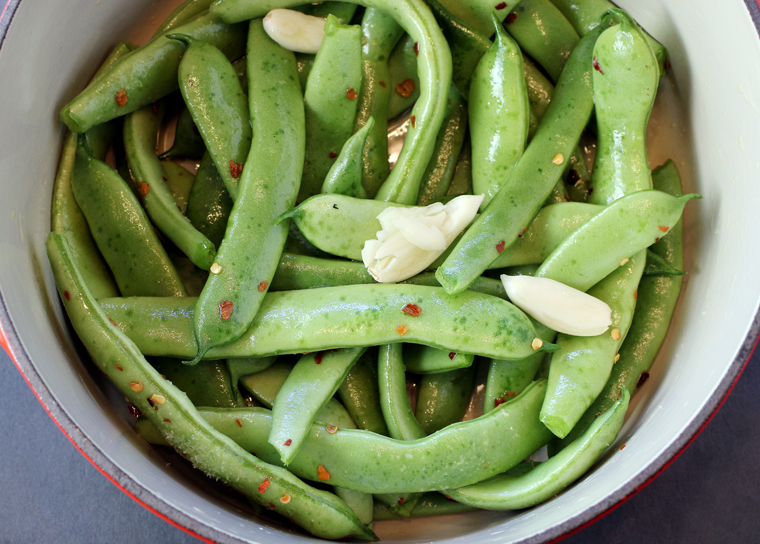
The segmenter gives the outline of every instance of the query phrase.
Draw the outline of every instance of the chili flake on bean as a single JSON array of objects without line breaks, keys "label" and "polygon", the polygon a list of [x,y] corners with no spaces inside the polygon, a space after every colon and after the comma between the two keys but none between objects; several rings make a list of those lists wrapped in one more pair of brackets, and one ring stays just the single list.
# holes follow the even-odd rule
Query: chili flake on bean
[{"label": "chili flake on bean", "polygon": [[238,426],[242,428],[242,422],[238,419],[236,419],[236,422]]},{"label": "chili flake on bean", "polygon": [[318,479],[322,481],[329,481],[330,479],[330,474],[321,463],[318,467]]},{"label": "chili flake on bean", "polygon": [[290,446],[292,443],[292,439],[287,439],[284,443],[285,446]]},{"label": "chili flake on bean", "polygon": [[317,365],[321,364],[324,354],[325,353],[321,351],[317,353],[314,358],[315,362]]},{"label": "chili flake on bean", "polygon": [[326,430],[329,434],[333,434],[337,433],[339,427],[331,425],[327,425],[325,428]]},{"label": "chili flake on bean", "polygon": [[63,294],[67,301],[70,301],[70,295],[68,291],[64,289]]},{"label": "chili flake on bean", "polygon": [[658,230],[659,230],[666,233],[669,229],[669,227],[665,226],[658,226]]},{"label": "chili flake on bean", "polygon": [[349,88],[347,91],[346,95],[349,100],[353,101],[357,99],[358,98],[358,94],[353,88]]},{"label": "chili flake on bean", "polygon": [[415,42],[413,46],[413,50],[415,54],[416,58],[419,54],[419,43],[417,42]]},{"label": "chili flake on bean", "polygon": [[263,292],[267,289],[268,285],[269,285],[267,281],[263,281],[259,284],[258,288],[259,292]]},{"label": "chili flake on bean", "polygon": [[385,82],[381,80],[381,81],[378,82],[378,83],[381,87],[386,88],[386,84]]},{"label": "chili flake on bean", "polygon": [[136,392],[139,392],[143,390],[143,385],[139,382],[130,382],[129,385],[130,385],[130,389]]},{"label": "chili flake on bean", "polygon": [[502,2],[498,4],[495,7],[496,10],[501,10],[506,8],[507,6],[506,2]]},{"label": "chili flake on bean", "polygon": [[127,104],[128,100],[127,94],[125,88],[121,88],[117,93],[115,98],[117,103],[120,107],[124,107]]},{"label": "chili flake on bean", "polygon": [[417,305],[413,304],[410,303],[405,306],[401,311],[412,316],[413,317],[418,317],[421,313],[422,310]]},{"label": "chili flake on bean", "polygon": [[337,153],[331,152],[329,154],[330,159],[331,158],[335,158],[339,155]]},{"label": "chili flake on bean", "polygon": [[395,330],[397,331],[399,335],[404,336],[408,330],[408,329],[409,328],[402,324],[399,324],[396,328]]},{"label": "chili flake on bean", "polygon": [[502,240],[495,246],[498,253],[500,254],[504,251],[505,247],[505,241]]},{"label": "chili flake on bean", "polygon": [[237,163],[233,160],[230,160],[229,164],[230,172],[233,178],[237,179],[241,173],[243,169],[242,165]]},{"label": "chili flake on bean", "polygon": [[449,352],[449,354],[448,355],[450,360],[452,360],[457,356],[457,352]]},{"label": "chili flake on bean", "polygon": [[291,500],[291,496],[289,494],[285,494],[280,498],[280,502],[284,504],[288,504]]},{"label": "chili flake on bean", "polygon": [[232,314],[233,310],[233,302],[229,300],[224,300],[219,304],[220,308],[220,314],[222,318],[226,320],[230,318]]},{"label": "chili flake on bean", "polygon": [[413,79],[407,77],[407,79],[398,85],[397,84],[396,90],[398,94],[405,98],[409,98],[413,93],[415,89],[415,83]]},{"label": "chili flake on bean", "polygon": [[604,73],[601,67],[598,62],[596,57],[594,55],[593,60],[593,68],[601,74],[603,75]]},{"label": "chili flake on bean", "polygon": [[270,484],[269,478],[267,478],[259,485],[258,490],[259,493],[264,493],[269,486]]},{"label": "chili flake on bean", "polygon": [[649,377],[649,373],[647,372],[643,372],[638,379],[636,387],[639,388],[646,382]]},{"label": "chili flake on bean", "polygon": [[414,116],[411,116],[410,121],[412,128],[416,128],[416,116],[412,115]]},{"label": "chili flake on bean", "polygon": [[514,23],[517,18],[517,16],[515,13],[511,13],[506,17],[505,21],[507,25],[512,25],[510,24]]},{"label": "chili flake on bean", "polygon": [[148,183],[143,182],[139,182],[138,186],[139,190],[139,193],[143,196],[147,195],[150,191],[150,187]]}]

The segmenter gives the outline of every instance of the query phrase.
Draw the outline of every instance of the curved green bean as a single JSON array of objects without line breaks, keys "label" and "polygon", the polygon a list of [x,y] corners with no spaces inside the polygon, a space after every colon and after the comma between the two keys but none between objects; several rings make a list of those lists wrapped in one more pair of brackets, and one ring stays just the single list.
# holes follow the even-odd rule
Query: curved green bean
[{"label": "curved green bean", "polygon": [[475,374],[475,367],[469,367],[431,374],[425,374],[419,382],[416,408],[414,415],[425,435],[431,434],[461,420],[467,410]]},{"label": "curved green bean", "polygon": [[403,349],[403,356],[406,369],[410,372],[418,374],[429,374],[445,372],[462,368],[467,368],[473,365],[474,358],[474,354],[441,351],[441,350],[417,344],[404,344]]},{"label": "curved green bean", "polygon": [[233,202],[225,185],[209,153],[204,153],[203,157],[196,173],[195,179],[188,200],[186,215],[196,229],[209,239],[215,247],[219,247],[223,239],[230,213],[233,206]]},{"label": "curved green bean", "polygon": [[364,429],[382,435],[388,436],[388,430],[383,417],[379,397],[379,391],[377,365],[376,357],[371,356],[366,352],[351,369],[338,390],[340,398],[349,413],[360,429]]},{"label": "curved green bean", "polygon": [[367,194],[362,183],[363,157],[365,147],[375,124],[374,118],[370,117],[361,129],[360,129],[347,140],[337,158],[327,174],[321,189],[321,193],[332,194],[340,194],[363,199],[367,198]]}]

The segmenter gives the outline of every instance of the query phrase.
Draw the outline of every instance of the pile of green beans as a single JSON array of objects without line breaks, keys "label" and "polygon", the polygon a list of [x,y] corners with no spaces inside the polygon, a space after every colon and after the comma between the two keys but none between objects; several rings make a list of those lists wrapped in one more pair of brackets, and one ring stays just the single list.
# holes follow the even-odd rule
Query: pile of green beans
[{"label": "pile of green beans", "polygon": [[[374,540],[372,520],[461,512],[475,508],[506,510],[527,508],[556,496],[592,467],[619,435],[631,395],[641,386],[668,329],[684,275],[681,215],[688,200],[672,161],[650,173],[644,134],[668,53],[623,11],[602,0],[506,0],[350,0],[309,5],[302,0],[185,0],[144,45],[118,44],[88,86],[60,111],[68,129],[55,183],[48,255],[64,308],[92,359],[131,403],[139,435],[154,445],[175,447],[197,468],[240,491],[253,505],[284,516],[318,538]],[[377,283],[362,261],[364,243],[377,237],[380,212],[449,202],[455,195],[486,195],[478,216],[425,271],[392,285]],[[594,295],[612,308],[612,328],[595,338],[558,334],[510,303],[498,274],[545,277]],[[262,17],[284,7],[325,19],[323,42],[316,55],[289,51],[269,35]],[[403,113],[407,139],[393,169],[388,162],[388,120]],[[578,142],[592,119],[599,148],[590,175]],[[545,446],[551,458],[543,463],[523,462]],[[176,133],[169,150],[156,146],[164,131]],[[581,178],[577,186],[565,187],[566,178]]]}]

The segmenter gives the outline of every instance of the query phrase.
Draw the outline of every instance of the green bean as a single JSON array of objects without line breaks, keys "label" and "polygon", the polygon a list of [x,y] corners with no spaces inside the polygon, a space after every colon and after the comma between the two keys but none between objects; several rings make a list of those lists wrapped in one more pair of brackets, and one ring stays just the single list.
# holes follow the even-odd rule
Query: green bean
[{"label": "green bean", "polygon": [[609,25],[609,19],[597,30],[586,35],[570,56],[558,84],[552,101],[535,136],[515,166],[509,178],[482,214],[475,220],[437,271],[436,276],[449,294],[462,291],[492,263],[504,249],[510,247],[536,215],[563,172],[563,168],[556,163],[570,155],[576,146],[593,108],[593,96],[589,77],[593,47],[597,37]]},{"label": "green bean", "polygon": [[456,166],[453,178],[446,196],[454,197],[465,194],[473,194],[472,187],[472,178],[471,169],[472,165],[470,140],[466,140]]},{"label": "green bean", "polygon": [[295,364],[290,358],[278,358],[275,362],[258,372],[241,376],[240,383],[254,398],[268,408],[272,409],[278,393],[287,379]]},{"label": "green bean", "polygon": [[161,109],[149,106],[132,113],[125,118],[123,132],[124,144],[131,172],[137,182],[145,209],[154,224],[198,267],[207,270],[213,262],[216,251],[212,243],[196,229],[180,210],[164,180],[166,173],[155,152],[156,142],[162,115]]},{"label": "green bean", "polygon": [[[411,408],[407,391],[406,370],[404,363],[401,343],[381,346],[378,353],[378,379],[381,410],[391,438],[402,441],[410,441],[422,438],[427,435],[418,422]],[[420,493],[387,493],[377,496],[377,499],[390,505],[393,510],[404,516],[408,516],[420,498]]]},{"label": "green bean", "polygon": [[389,80],[391,89],[388,106],[388,119],[395,119],[408,110],[416,103],[421,94],[420,78],[418,74],[417,55],[414,48],[416,43],[412,36],[405,34],[397,42],[388,59]]},{"label": "green bean", "polygon": [[346,261],[322,259],[313,257],[284,253],[283,252],[269,291],[283,291],[321,287],[327,287],[368,283],[376,283],[362,263]]},{"label": "green bean", "polygon": [[[538,413],[546,388],[546,382],[535,382],[521,394],[486,415],[471,421],[459,422],[426,437],[412,441],[395,440],[362,430],[342,429],[332,435],[322,426],[313,426],[300,451],[288,467],[295,476],[316,481],[320,472],[329,484],[368,493],[414,493],[438,489],[463,487],[502,473],[518,464],[548,441],[552,435],[538,420]],[[215,429],[231,438],[247,451],[254,451],[263,462],[278,464],[279,454],[267,441],[271,425],[271,415],[266,409],[203,409],[199,411]]]},{"label": "green bean", "polygon": [[185,23],[199,14],[207,10],[210,6],[213,0],[187,0],[181,4],[168,16],[154,33],[153,38],[160,36],[172,29]]},{"label": "green bean", "polygon": [[65,138],[55,182],[52,205],[52,231],[67,238],[72,256],[83,276],[86,283],[95,296],[102,297],[118,296],[119,292],[112,276],[96,244],[85,216],[76,201],[73,189],[73,181],[77,151],[77,135],[69,131]]},{"label": "green bean", "polygon": [[352,367],[367,348],[354,348],[347,350],[339,350],[335,352],[318,352],[305,355],[300,358],[277,394],[273,408],[273,424],[269,441],[280,453],[282,460],[286,465],[290,463],[300,447],[302,442],[312,425],[318,412],[334,395]]},{"label": "green bean", "polygon": [[560,334],[556,342],[562,347],[552,358],[546,397],[541,412],[541,420],[558,438],[565,438],[601,392],[610,375],[615,357],[628,330],[636,303],[636,293],[645,263],[645,252],[641,251],[630,258],[629,262],[620,267],[589,290],[589,294],[608,304],[612,312],[612,323],[609,331],[593,337],[576,337]]},{"label": "green bean", "polygon": [[[554,5],[561,11],[581,36],[582,36],[597,27],[603,15],[616,6],[608,0],[583,0],[581,3],[576,0],[551,0]],[[668,53],[665,47],[647,34],[645,36],[656,57],[659,68],[660,76],[664,75],[664,72],[668,65],[667,61]]]},{"label": "green bean", "polygon": [[209,239],[215,247],[219,247],[223,239],[230,213],[233,206],[233,202],[225,185],[209,153],[205,153],[198,168],[192,188],[189,196],[186,215],[196,229]]},{"label": "green bean", "polygon": [[379,391],[377,365],[376,357],[371,356],[366,352],[351,369],[338,390],[340,398],[349,413],[360,429],[364,429],[382,435],[388,436],[388,430],[382,415],[379,397]]},{"label": "green bean", "polygon": [[543,118],[554,94],[554,85],[541,72],[528,57],[523,54],[523,66],[525,73],[526,86],[530,107],[537,117],[539,119]]},{"label": "green bean", "polygon": [[665,275],[670,276],[680,276],[685,275],[685,272],[677,269],[669,264],[666,259],[653,251],[652,252],[652,247],[656,247],[660,242],[656,243],[647,250],[647,263],[643,275],[646,276],[661,276]]},{"label": "green bean", "polygon": [[403,34],[403,30],[391,16],[380,10],[369,8],[365,11],[362,21],[362,55],[363,77],[362,86],[358,100],[358,106],[354,131],[366,125],[370,118],[374,119],[374,124],[368,137],[368,144],[363,148],[362,163],[362,184],[368,196],[373,199],[379,188],[391,172],[388,162],[388,137],[389,99],[392,95],[391,77],[389,69],[389,58],[394,47]]},{"label": "green bean", "polygon": [[548,0],[521,0],[506,19],[505,28],[520,45],[522,49],[542,66],[554,81],[558,80],[563,67],[572,51],[580,40],[578,33],[560,11]]},{"label": "green bean", "polygon": [[[423,495],[409,515],[413,517],[448,514],[471,510],[474,508],[454,501],[447,498],[443,494],[436,492],[430,492]],[[373,512],[373,519],[378,520],[397,519],[401,516],[391,509],[379,502],[375,502]]]},{"label": "green bean", "polygon": [[[555,450],[565,447],[579,436],[589,427],[599,414],[607,410],[615,401],[624,387],[635,393],[648,377],[647,372],[652,364],[663,342],[676,305],[682,283],[681,276],[651,276],[642,278],[638,288],[636,305],[629,331],[619,351],[619,358],[612,368],[611,374],[603,390],[565,439],[551,443]],[[652,246],[647,258],[656,251],[671,267],[683,267],[683,219],[671,229],[669,234]],[[671,160],[652,172],[654,187],[675,196],[681,195],[681,182],[676,167]]]},{"label": "green bean", "polygon": [[72,185],[73,194],[86,219],[95,242],[109,266],[122,295],[127,296],[139,295],[180,297],[188,295],[178,275],[142,208],[124,181],[106,164],[93,158],[88,152],[81,137],[74,162]]},{"label": "green bean", "polygon": [[318,193],[337,155],[351,135],[358,105],[357,99],[362,85],[361,28],[356,25],[341,25],[336,17],[328,16],[325,26],[325,36],[308,77],[304,93],[306,137],[305,160],[300,188],[297,198],[299,202]]},{"label": "green bean", "polygon": [[[419,343],[449,351],[473,353],[505,360],[521,359],[533,353],[532,341],[536,338],[535,329],[526,315],[505,300],[468,290],[455,296],[447,295],[441,288],[410,285],[375,284],[271,293],[266,297],[250,329],[236,341],[210,349],[206,358],[255,357],[404,342]],[[194,299],[142,298],[102,299],[103,307],[146,355],[162,355],[182,358],[190,356],[197,348],[192,332]],[[408,305],[415,305],[422,311],[417,318],[402,311]],[[554,351],[553,345],[544,341],[541,351]]]},{"label": "green bean", "polygon": [[514,8],[518,4],[519,0],[509,0],[495,4],[490,0],[445,0],[441,2],[452,15],[466,24],[476,31],[486,36],[491,36],[494,30],[492,22],[494,16],[499,22],[503,21]]},{"label": "green bean", "polygon": [[625,263],[627,258],[652,245],[668,232],[678,221],[687,202],[699,195],[691,194],[676,198],[660,191],[640,190],[618,199],[586,222],[565,239],[542,264],[536,275],[553,279],[584,292]]},{"label": "green bean", "polygon": [[235,392],[228,369],[223,361],[203,361],[195,367],[188,367],[179,360],[161,357],[151,359],[150,363],[157,371],[179,389],[184,392],[195,406],[226,408],[241,407],[246,404],[238,404]]},{"label": "green bean", "polygon": [[230,383],[238,406],[252,405],[244,398],[240,388],[240,380],[245,376],[265,370],[275,363],[277,356],[263,358],[246,358],[226,359],[226,367],[230,377]]},{"label": "green bean", "polygon": [[359,130],[347,140],[336,160],[325,177],[321,192],[329,194],[340,194],[363,199],[367,198],[367,194],[362,184],[363,154],[368,138],[371,133],[375,123],[371,116],[360,130]]},{"label": "green bean", "polygon": [[[113,141],[120,127],[119,123],[113,122],[105,122],[91,128],[84,133],[87,146],[95,159],[104,160],[108,149]],[[137,48],[136,45],[126,42],[119,42],[106,58],[93,77],[95,79],[118,60]]]},{"label": "green bean", "polygon": [[367,526],[373,521],[373,500],[372,495],[346,489],[339,487],[335,487],[334,490],[336,495],[345,501],[354,512],[359,520]]},{"label": "green bean", "polygon": [[183,98],[199,132],[233,200],[237,198],[239,177],[251,146],[252,132],[247,100],[234,67],[222,52],[214,46],[180,33],[171,33],[166,37],[184,43],[186,47],[178,68],[178,82]]},{"label": "green bean", "polygon": [[171,148],[158,156],[162,160],[174,158],[188,158],[199,159],[206,153],[206,146],[188,108],[184,106],[178,117],[175,129],[174,139]]},{"label": "green bean", "polygon": [[[267,36],[260,20],[251,23],[248,45],[249,106],[253,128],[253,141],[239,185],[238,193],[216,261],[221,268],[218,274],[211,274],[197,304],[195,315],[195,332],[197,351],[193,360],[198,361],[210,347],[228,343],[241,336],[250,325],[256,315],[273,276],[288,233],[288,221],[276,224],[275,219],[294,204],[302,171],[304,146],[304,114],[294,55],[277,44]],[[240,240],[256,240],[256,244],[242,244]]]},{"label": "green bean", "polygon": [[447,107],[443,123],[436,139],[433,156],[429,162],[422,180],[416,204],[420,206],[426,206],[439,201],[446,195],[451,183],[459,156],[467,134],[468,122],[467,103],[453,84],[450,88],[447,100]]},{"label": "green bean", "polygon": [[643,33],[629,15],[621,10],[613,10],[622,22],[616,29],[601,35],[594,48],[595,68],[592,74],[593,79],[598,138],[597,150],[591,182],[593,192],[588,199],[591,203],[608,204],[633,191],[651,189],[652,184],[646,149],[646,130],[659,82],[654,54],[648,44]]},{"label": "green bean", "polygon": [[547,500],[557,494],[583,475],[615,440],[623,424],[630,397],[628,390],[623,388],[621,399],[616,402],[600,417],[591,426],[586,432],[561,453],[521,476],[501,475],[487,481],[447,492],[454,500],[468,505],[491,510],[508,510],[526,508]]},{"label": "green bean", "polygon": [[165,174],[165,182],[177,206],[182,214],[186,214],[187,207],[195,176],[183,167],[171,161],[166,160],[160,162]]},{"label": "green bean", "polygon": [[[290,501],[281,501],[276,507],[277,512],[291,519],[316,536],[326,538],[339,538],[353,535],[372,540],[375,535],[360,522],[343,501],[328,493],[314,489],[284,470],[261,461],[245,452],[231,440],[216,431],[201,417],[185,395],[151,367],[133,344],[112,325],[85,285],[70,254],[64,237],[52,233],[48,236],[47,249],[60,295],[72,324],[96,364],[161,433],[168,442],[182,452],[193,465],[210,476],[221,480],[254,501],[267,506],[286,494],[290,496]],[[264,481],[269,484],[264,493],[259,491]]]},{"label": "green bean", "polygon": [[[127,114],[151,104],[177,89],[177,69],[185,46],[161,35],[122,58],[97,78],[83,91],[62,109],[60,117],[73,132],[83,132],[96,125]],[[183,25],[175,27],[175,31],[215,45],[230,58],[236,58],[242,55],[245,41],[245,25],[230,25],[222,22],[216,15],[203,12]]]},{"label": "green bean", "polygon": [[461,420],[467,410],[475,374],[475,368],[471,366],[444,372],[423,375],[418,387],[418,392],[415,416],[425,435],[431,434]]},{"label": "green bean", "polygon": [[523,61],[519,46],[506,33],[501,25],[496,23],[496,40],[480,61],[473,75],[469,97],[469,113],[472,121],[470,129],[473,159],[473,193],[485,195],[480,209],[484,210],[506,180],[525,147],[528,135],[529,106]]},{"label": "green bean", "polygon": [[326,18],[330,15],[332,15],[340,20],[342,24],[350,24],[352,19],[358,8],[357,4],[351,4],[341,1],[326,1],[308,6],[306,13],[315,17]]},{"label": "green bean", "polygon": [[403,347],[403,355],[406,368],[409,372],[420,374],[428,374],[446,372],[457,369],[471,367],[474,360],[474,355],[465,353],[447,352],[426,346],[422,346],[417,344],[405,344]]}]

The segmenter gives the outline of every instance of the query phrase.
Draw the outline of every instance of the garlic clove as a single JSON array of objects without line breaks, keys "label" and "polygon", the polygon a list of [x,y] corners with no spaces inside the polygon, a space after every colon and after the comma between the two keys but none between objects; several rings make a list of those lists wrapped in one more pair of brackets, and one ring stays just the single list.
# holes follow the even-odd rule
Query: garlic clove
[{"label": "garlic clove", "polygon": [[533,318],[555,331],[575,336],[596,336],[605,332],[612,323],[610,307],[602,301],[583,292],[551,279],[526,276],[513,276],[501,275],[501,279],[510,301]]},{"label": "garlic clove", "polygon": [[297,11],[285,9],[273,9],[263,18],[263,25],[266,32],[273,40],[286,49],[296,52],[314,54],[318,52],[324,37],[325,19],[306,15]]},{"label": "garlic clove", "polygon": [[379,282],[388,283],[402,281],[411,277],[424,270],[437,259],[474,218],[483,199],[483,195],[463,195],[452,200],[447,204],[435,203],[426,207],[396,207],[388,208],[376,216],[383,230],[377,232],[376,240],[367,240],[362,251],[362,260],[372,276]]}]

